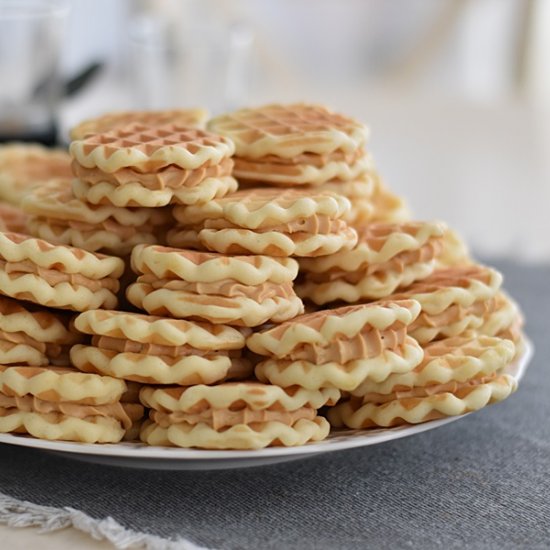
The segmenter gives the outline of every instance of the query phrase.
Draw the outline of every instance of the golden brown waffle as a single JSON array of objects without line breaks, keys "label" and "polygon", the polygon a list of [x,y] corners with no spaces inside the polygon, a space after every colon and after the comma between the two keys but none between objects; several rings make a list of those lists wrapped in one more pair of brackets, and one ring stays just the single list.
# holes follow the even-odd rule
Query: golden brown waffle
[{"label": "golden brown waffle", "polygon": [[204,127],[208,114],[206,110],[199,108],[195,109],[166,110],[162,111],[128,111],[110,112],[95,118],[89,119],[81,122],[70,130],[70,136],[71,140],[81,140],[91,134],[103,133],[110,130],[133,123],[143,124],[149,126],[161,126],[167,124],[176,124],[180,125],[200,128]]},{"label": "golden brown waffle", "polygon": [[171,124],[154,127],[135,123],[103,133],[90,135],[81,140],[73,141],[70,147],[71,156],[83,168],[97,168],[104,172],[112,173],[125,168],[130,168],[144,173],[157,171],[169,166],[174,165],[186,170],[194,170],[206,165],[216,165],[234,153],[234,144],[226,138],[199,129]]},{"label": "golden brown waffle", "polygon": [[281,105],[273,104],[253,109],[244,109],[215,117],[209,121],[208,128],[212,131],[228,137],[235,142],[237,156],[252,159],[273,155],[284,158],[291,158],[304,153],[327,154],[337,151],[352,153],[364,145],[368,135],[367,127],[352,119],[335,113],[322,106],[317,105],[297,104]]}]

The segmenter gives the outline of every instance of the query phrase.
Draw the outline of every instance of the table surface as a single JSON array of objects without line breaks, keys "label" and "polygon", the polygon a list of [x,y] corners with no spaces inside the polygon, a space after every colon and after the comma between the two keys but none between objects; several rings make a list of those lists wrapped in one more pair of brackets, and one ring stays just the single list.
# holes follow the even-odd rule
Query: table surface
[{"label": "table surface", "polygon": [[[535,357],[518,392],[506,401],[431,432],[378,446],[333,453],[293,463],[244,470],[209,472],[157,472],[88,465],[34,450],[7,446],[0,446],[0,492],[22,500],[55,507],[70,506],[99,519],[110,515],[127,528],[165,537],[183,537],[209,548],[355,548],[362,547],[385,548],[546,548],[550,543],[550,422],[550,378],[546,359],[550,354],[547,313],[550,309],[550,266],[530,267],[510,263],[498,264],[505,276],[505,285],[522,306],[527,316],[527,332],[537,348]],[[12,548],[107,548],[106,543],[97,543],[70,529],[49,535],[37,535],[35,530],[19,530],[0,528],[0,540],[9,540]]]}]

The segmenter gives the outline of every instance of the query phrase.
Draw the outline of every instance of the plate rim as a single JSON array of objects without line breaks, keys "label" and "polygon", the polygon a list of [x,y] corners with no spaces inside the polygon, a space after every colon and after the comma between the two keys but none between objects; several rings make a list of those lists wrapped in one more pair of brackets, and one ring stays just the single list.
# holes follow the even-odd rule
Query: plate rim
[{"label": "plate rim", "polygon": [[[92,460],[94,456],[117,459],[142,460],[147,459],[159,461],[180,461],[184,463],[188,461],[210,461],[273,458],[317,454],[378,444],[431,430],[461,419],[473,413],[467,413],[462,415],[450,417],[414,425],[409,425],[371,430],[340,430],[322,441],[294,447],[270,447],[254,450],[207,450],[149,446],[134,442],[122,442],[114,444],[101,444],[43,440],[24,435],[0,434],[0,443],[71,455],[86,455]],[[518,382],[522,379],[534,354],[534,345],[528,337],[524,337],[522,343],[522,352],[510,366],[517,371],[513,374]]]}]

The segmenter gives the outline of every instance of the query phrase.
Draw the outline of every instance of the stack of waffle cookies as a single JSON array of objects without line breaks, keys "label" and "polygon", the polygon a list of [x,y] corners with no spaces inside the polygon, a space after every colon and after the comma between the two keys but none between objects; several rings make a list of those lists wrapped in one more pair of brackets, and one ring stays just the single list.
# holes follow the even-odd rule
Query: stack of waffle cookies
[{"label": "stack of waffle cookies", "polygon": [[443,223],[412,220],[404,202],[383,185],[366,146],[368,131],[363,124],[318,105],[292,104],[239,110],[207,121],[204,110],[114,113],[83,122],[71,131],[72,178],[58,177],[29,191],[20,203],[24,213],[22,234],[0,232],[0,369],[8,382],[0,386],[1,429],[45,438],[108,443],[139,437],[144,444],[219,449],[256,449],[271,445],[295,446],[327,438],[331,425],[337,429],[385,428],[467,413],[508,397],[517,383],[506,371],[522,351],[522,318],[518,306],[503,292],[500,273],[472,261],[461,239]]}]

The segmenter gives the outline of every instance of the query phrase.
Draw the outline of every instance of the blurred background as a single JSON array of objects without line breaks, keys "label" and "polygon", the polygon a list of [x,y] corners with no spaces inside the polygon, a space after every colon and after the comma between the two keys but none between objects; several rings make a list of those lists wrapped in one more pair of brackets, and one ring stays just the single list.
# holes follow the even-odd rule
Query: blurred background
[{"label": "blurred background", "polygon": [[55,110],[60,136],[65,140],[71,124],[109,110],[198,106],[206,106],[212,114],[242,106],[278,101],[317,101],[367,122],[372,129],[370,149],[390,189],[406,196],[417,219],[444,219],[464,235],[474,251],[486,257],[506,256],[534,261],[550,261],[550,75],[550,0],[263,0],[71,0],[65,13],[59,1],[55,24],[33,31],[35,39],[23,60],[23,38],[19,38],[18,63],[10,69],[4,58],[13,57],[14,39],[0,32],[0,110],[16,112],[1,102],[9,89],[21,99],[21,90],[16,90],[24,67],[35,67],[26,85],[35,94],[50,82],[49,108]]}]

